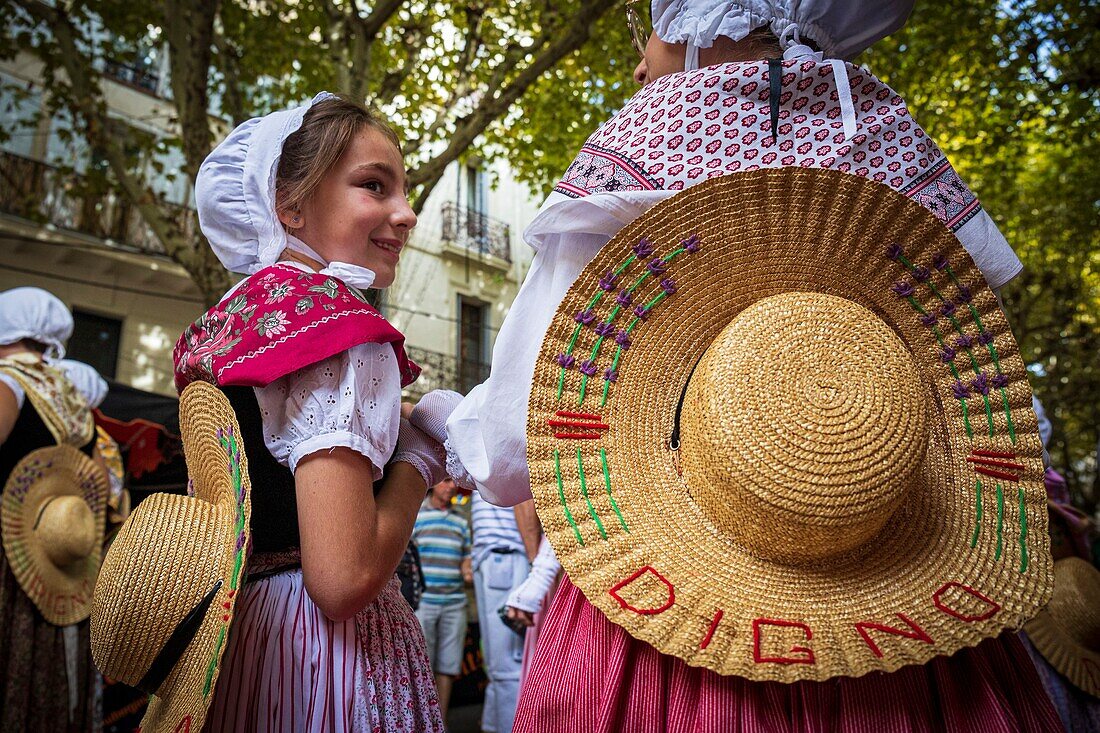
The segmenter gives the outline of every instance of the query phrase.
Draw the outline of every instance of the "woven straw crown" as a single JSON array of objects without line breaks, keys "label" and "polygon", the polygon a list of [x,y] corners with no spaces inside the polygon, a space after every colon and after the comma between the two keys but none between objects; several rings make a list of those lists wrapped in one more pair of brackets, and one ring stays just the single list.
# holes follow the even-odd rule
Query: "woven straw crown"
[{"label": "woven straw crown", "polygon": [[107,480],[102,470],[88,457],[72,446],[60,445],[36,449],[23,458],[12,471],[5,486],[0,511],[4,551],[15,578],[48,622],[62,627],[88,618],[92,602],[92,593],[99,567],[104,535]]},{"label": "woven straw crown", "polygon": [[1034,646],[1051,665],[1077,687],[1095,697],[1100,697],[1100,571],[1085,560],[1075,557],[1068,557],[1054,562],[1054,593],[1050,603],[1024,627]]},{"label": "woven straw crown", "polygon": [[780,169],[717,177],[662,202],[627,227],[599,252],[567,293],[547,332],[536,364],[528,417],[528,461],[539,516],[570,578],[607,617],[658,650],[723,674],[786,682],[893,670],[971,645],[1030,619],[1051,594],[1040,442],[1023,364],[995,297],[956,238],[928,210],[879,183],[830,170]]},{"label": "woven straw crown", "polygon": [[175,731],[179,725],[201,731],[216,680],[244,571],[249,544],[250,494],[247,463],[239,439],[239,427],[226,397],[215,387],[199,381],[184,390],[180,400],[181,435],[195,496],[156,494],[143,501],[122,525],[105,559],[95,591],[92,613],[92,653],[97,666],[106,675],[148,692],[151,696],[142,731]]}]

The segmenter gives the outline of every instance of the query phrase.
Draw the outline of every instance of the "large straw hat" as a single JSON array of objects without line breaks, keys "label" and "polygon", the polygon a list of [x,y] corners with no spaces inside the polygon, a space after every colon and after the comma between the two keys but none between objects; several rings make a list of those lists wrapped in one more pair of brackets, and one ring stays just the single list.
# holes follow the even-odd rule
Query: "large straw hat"
[{"label": "large straw hat", "polygon": [[922,663],[1023,624],[1048,600],[1052,588],[1040,443],[1024,368],[997,300],[956,238],[927,209],[877,182],[833,171],[787,168],[717,177],[662,202],[623,230],[594,258],[568,292],[550,325],[537,360],[529,405],[527,454],[539,516],[567,573],[593,604],[629,633],[690,664],[756,680],[818,680]]},{"label": "large straw hat", "polygon": [[97,666],[107,676],[143,690],[152,696],[141,727],[144,732],[202,729],[213,692],[243,576],[249,544],[250,484],[238,424],[224,394],[205,382],[195,382],[184,391],[180,400],[180,428],[195,496],[156,494],[143,501],[123,524],[105,558],[94,595],[92,613],[92,653]]},{"label": "large straw hat", "polygon": [[1052,666],[1078,688],[1096,697],[1100,697],[1100,572],[1088,562],[1076,557],[1067,557],[1054,563],[1054,593],[1049,605],[1024,627],[1033,645]]},{"label": "large straw hat", "polygon": [[104,519],[107,485],[106,475],[91,459],[72,446],[61,445],[36,449],[23,458],[12,471],[5,486],[0,511],[4,551],[15,578],[46,620],[58,626],[76,623],[88,617],[92,603],[92,592],[99,568],[104,532]]}]

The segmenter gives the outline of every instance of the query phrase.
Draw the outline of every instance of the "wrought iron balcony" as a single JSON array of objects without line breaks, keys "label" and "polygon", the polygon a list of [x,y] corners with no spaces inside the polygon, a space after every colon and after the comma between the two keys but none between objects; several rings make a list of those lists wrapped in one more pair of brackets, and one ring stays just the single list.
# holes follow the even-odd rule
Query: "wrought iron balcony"
[{"label": "wrought iron balcony", "polygon": [[481,255],[489,255],[511,263],[510,239],[510,228],[507,224],[479,212],[460,206],[453,202],[445,202],[442,208],[442,240]]},{"label": "wrought iron balcony", "polygon": [[422,368],[421,377],[408,388],[412,392],[419,395],[435,389],[451,389],[465,394],[476,385],[486,380],[489,375],[489,365],[460,359],[456,356],[410,346],[406,348],[409,357]]},{"label": "wrought iron balcony", "polygon": [[[105,192],[93,190],[82,177],[62,171],[48,164],[0,150],[0,212],[37,222],[111,241],[118,246],[149,254],[164,254],[164,249],[142,218],[138,210],[127,199],[112,191]],[[193,210],[183,206],[160,203],[161,208],[169,211],[176,227],[188,237],[193,235],[197,223]]]},{"label": "wrought iron balcony", "polygon": [[104,74],[113,79],[122,83],[153,95],[158,94],[159,75],[148,66],[144,64],[134,64],[108,59],[104,61]]}]

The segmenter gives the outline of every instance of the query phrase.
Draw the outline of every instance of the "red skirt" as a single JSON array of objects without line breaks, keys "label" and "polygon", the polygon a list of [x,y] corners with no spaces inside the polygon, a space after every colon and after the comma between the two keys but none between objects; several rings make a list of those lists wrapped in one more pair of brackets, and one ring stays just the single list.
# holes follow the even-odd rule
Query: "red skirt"
[{"label": "red skirt", "polygon": [[891,674],[873,673],[860,677],[790,684],[749,681],[690,666],[637,640],[609,620],[565,577],[558,588],[520,696],[514,731],[518,733],[733,733],[762,731],[837,731],[847,733],[880,733],[884,731],[937,731],[998,733],[1062,731],[1062,725],[1023,646],[1012,632],[921,666],[909,666]]}]

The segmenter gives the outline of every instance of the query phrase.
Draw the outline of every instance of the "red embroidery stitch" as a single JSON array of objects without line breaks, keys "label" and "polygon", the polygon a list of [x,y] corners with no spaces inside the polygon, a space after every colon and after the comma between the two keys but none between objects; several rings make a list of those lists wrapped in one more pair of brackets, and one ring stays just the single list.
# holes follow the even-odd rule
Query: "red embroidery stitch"
[{"label": "red embroidery stitch", "polygon": [[709,644],[715,631],[717,628],[724,614],[723,609],[718,609],[715,614],[711,623],[700,645],[700,649],[705,649]]},{"label": "red embroidery stitch", "polygon": [[593,434],[583,433],[554,433],[554,437],[560,439],[575,439],[586,440],[597,439],[601,437],[601,435],[597,433]]},{"label": "red embroidery stitch", "polygon": [[556,411],[555,416],[562,417],[598,421],[603,419],[600,415],[596,414],[565,411]]},{"label": "red embroidery stitch", "polygon": [[756,618],[753,622],[753,654],[755,663],[800,664],[816,664],[813,650],[807,647],[797,646],[792,646],[788,653],[804,654],[804,657],[762,657],[761,652],[761,627],[767,625],[799,628],[803,630],[807,641],[812,640],[812,629],[807,625],[799,622],[776,619]]},{"label": "red embroidery stitch", "polygon": [[856,630],[868,645],[876,657],[883,658],[883,653],[871,637],[867,630],[871,629],[912,639],[919,640],[926,643],[933,643],[932,638],[911,620],[901,613],[894,614],[910,627],[911,631],[876,623],[863,621],[855,623]]},{"label": "red embroidery stitch", "polygon": [[987,458],[969,456],[966,460],[969,462],[989,466],[1004,468],[1013,468],[1022,470],[1026,468],[1024,465],[1002,460],[995,460]]},{"label": "red embroidery stitch", "polygon": [[175,728],[174,733],[189,733],[191,728],[192,716],[190,715],[186,715]]},{"label": "red embroidery stitch", "polygon": [[1019,479],[1018,475],[986,468],[979,466],[975,466],[973,470],[977,473],[999,479],[1018,483]]},{"label": "red embroidery stitch", "polygon": [[[952,581],[945,584],[933,594],[933,602],[937,608],[954,617],[966,622],[973,622],[988,619],[1000,610],[1000,605],[994,601],[973,588],[957,582]],[[960,588],[972,596],[988,604],[991,608],[983,614],[971,616],[965,615],[941,603],[941,595],[951,587]]]},{"label": "red embroidery stitch", "polygon": [[983,449],[974,449],[972,453],[979,456],[995,458],[1004,458],[1009,459],[1017,457],[1013,452],[1001,452]]},{"label": "red embroidery stitch", "polygon": [[550,419],[547,424],[552,427],[574,427],[584,429],[608,429],[610,425],[600,422],[581,422],[565,420],[556,420]]},{"label": "red embroidery stitch", "polygon": [[[609,590],[609,594],[619,603],[622,608],[630,610],[642,615],[656,615],[673,606],[675,601],[675,593],[674,586],[655,569],[651,566],[645,565],[633,574],[615,585]],[[666,586],[668,591],[666,602],[659,607],[651,608],[638,608],[630,604],[619,595],[619,591],[639,578],[646,573],[650,573]]]}]

